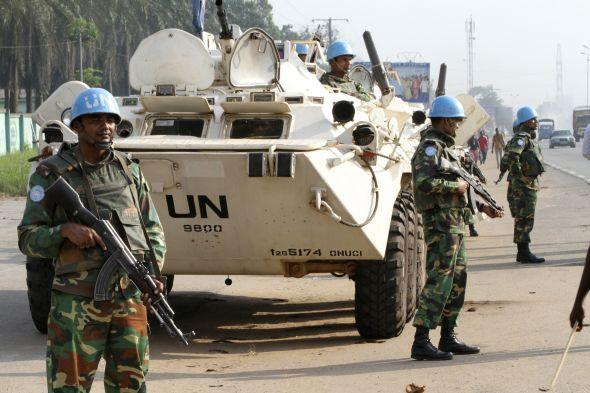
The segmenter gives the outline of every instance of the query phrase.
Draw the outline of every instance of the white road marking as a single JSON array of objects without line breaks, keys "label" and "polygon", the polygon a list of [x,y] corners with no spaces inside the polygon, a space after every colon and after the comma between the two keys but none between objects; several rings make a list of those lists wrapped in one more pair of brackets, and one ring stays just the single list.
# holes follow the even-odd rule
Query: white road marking
[{"label": "white road marking", "polygon": [[586,182],[586,183],[590,185],[590,179],[586,178],[586,177],[571,170],[563,168],[560,166],[553,164],[549,162],[545,161],[545,164],[555,169],[565,173],[582,180]]}]

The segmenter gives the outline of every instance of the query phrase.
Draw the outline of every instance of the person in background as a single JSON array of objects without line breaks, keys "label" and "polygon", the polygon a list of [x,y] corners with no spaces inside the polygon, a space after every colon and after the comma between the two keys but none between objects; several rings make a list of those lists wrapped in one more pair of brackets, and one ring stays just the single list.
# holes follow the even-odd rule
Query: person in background
[{"label": "person in background", "polygon": [[517,111],[516,129],[514,137],[507,143],[500,167],[500,178],[508,171],[508,184],[507,197],[512,217],[514,218],[514,236],[513,240],[517,245],[517,252],[516,261],[522,263],[541,263],[546,260],[532,253],[529,246],[531,239],[530,234],[534,225],[535,210],[537,199],[537,193],[540,189],[538,177],[545,171],[540,147],[535,140],[538,126],[537,113],[531,106],[524,106]]},{"label": "person in background", "polygon": [[323,84],[364,101],[370,101],[375,98],[372,94],[368,92],[362,87],[360,83],[353,81],[348,74],[350,70],[352,60],[355,55],[350,45],[346,41],[340,40],[336,40],[327,48],[327,58],[329,62],[331,70],[321,76],[320,81]]},{"label": "person in background", "polygon": [[491,151],[493,155],[495,151],[495,155],[497,166],[498,169],[500,167],[500,163],[502,158],[505,145],[504,136],[499,130],[500,129],[496,128],[495,131],[492,142],[492,149]]},{"label": "person in background", "polygon": [[307,59],[307,55],[309,50],[309,46],[306,44],[301,43],[297,43],[296,46],[296,52],[301,61],[305,63]]},{"label": "person in background", "polygon": [[479,158],[479,146],[478,141],[475,135],[472,135],[467,142],[468,147],[471,154],[475,162],[478,162]]},{"label": "person in background", "polygon": [[489,141],[488,137],[483,129],[482,129],[479,136],[478,141],[479,149],[480,153],[479,158],[479,162],[481,165],[485,164],[486,159],[489,145]]}]

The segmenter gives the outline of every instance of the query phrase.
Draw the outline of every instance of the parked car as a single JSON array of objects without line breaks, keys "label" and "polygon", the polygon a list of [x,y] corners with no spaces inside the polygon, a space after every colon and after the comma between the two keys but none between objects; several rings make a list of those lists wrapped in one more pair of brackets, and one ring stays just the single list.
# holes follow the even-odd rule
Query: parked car
[{"label": "parked car", "polygon": [[569,146],[573,148],[577,145],[573,133],[569,130],[555,130],[552,134],[550,139],[550,143],[549,147],[552,149],[556,146]]}]

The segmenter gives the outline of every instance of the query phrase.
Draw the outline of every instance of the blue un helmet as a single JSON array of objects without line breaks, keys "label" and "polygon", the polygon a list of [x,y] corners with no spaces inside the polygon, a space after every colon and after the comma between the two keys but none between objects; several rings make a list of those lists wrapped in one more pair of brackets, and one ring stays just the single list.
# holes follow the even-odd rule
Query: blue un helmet
[{"label": "blue un helmet", "polygon": [[429,114],[429,118],[466,118],[463,107],[459,100],[451,96],[443,95],[436,98],[432,103]]},{"label": "blue un helmet", "polygon": [[518,109],[517,114],[517,120],[516,120],[518,124],[521,124],[527,121],[538,117],[538,115],[535,109],[529,106],[525,106]]},{"label": "blue un helmet", "polygon": [[297,43],[295,47],[296,51],[298,55],[306,55],[308,54],[309,46],[306,44],[301,43]]},{"label": "blue un helmet", "polygon": [[121,123],[121,118],[118,104],[112,94],[106,90],[101,88],[90,88],[79,94],[74,101],[71,111],[71,120],[70,124],[74,122],[75,119],[81,116],[91,114],[110,114],[114,116],[117,124]]},{"label": "blue un helmet", "polygon": [[346,55],[354,57],[356,56],[353,51],[350,45],[346,41],[340,40],[336,40],[328,47],[327,52],[327,57],[328,61],[329,61],[337,57]]}]

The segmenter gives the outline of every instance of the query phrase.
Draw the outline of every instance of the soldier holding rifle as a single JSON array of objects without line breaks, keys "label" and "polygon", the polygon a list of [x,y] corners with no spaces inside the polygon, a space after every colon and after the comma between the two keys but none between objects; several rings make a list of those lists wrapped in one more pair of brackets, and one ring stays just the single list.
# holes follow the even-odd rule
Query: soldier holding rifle
[{"label": "soldier holding rifle", "polygon": [[[427,281],[420,295],[418,307],[413,324],[417,329],[411,351],[411,357],[418,360],[451,360],[454,354],[474,354],[479,352],[479,347],[466,344],[459,340],[454,331],[459,313],[464,303],[467,276],[466,267],[467,262],[464,238],[465,226],[473,221],[472,212],[469,208],[467,194],[477,183],[460,165],[460,161],[454,151],[456,131],[465,117],[463,108],[459,101],[450,96],[442,95],[433,100],[429,116],[433,125],[425,132],[412,160],[413,185],[417,208],[423,217],[427,252]],[[477,208],[491,217],[502,217],[501,208],[489,196],[486,204],[477,202]],[[430,342],[429,331],[440,325],[442,328],[438,349]],[[479,184],[479,191],[484,195],[488,195]]]},{"label": "soldier holding rifle", "polygon": [[[96,217],[110,222],[135,258],[143,263],[155,276],[159,276],[166,249],[162,227],[148,192],[148,186],[138,166],[125,155],[112,149],[112,142],[116,127],[120,120],[119,109],[113,96],[106,90],[94,88],[82,92],[73,103],[71,127],[78,135],[79,144],[75,145],[64,144],[58,154],[41,162],[30,180],[30,189],[23,218],[18,228],[19,246],[23,253],[32,257],[54,259],[55,272],[48,325],[47,348],[47,379],[49,392],[89,392],[101,357],[106,359],[104,382],[105,392],[146,392],[145,377],[148,370],[148,334],[146,305],[151,307],[150,300],[140,292],[123,269],[117,268],[109,279],[107,300],[96,301],[95,288],[100,269],[105,263],[108,243],[92,228],[73,221],[59,203],[46,198],[45,191],[58,177],[62,177],[79,195],[83,203]],[[163,292],[163,283],[154,279],[154,292]]]}]

